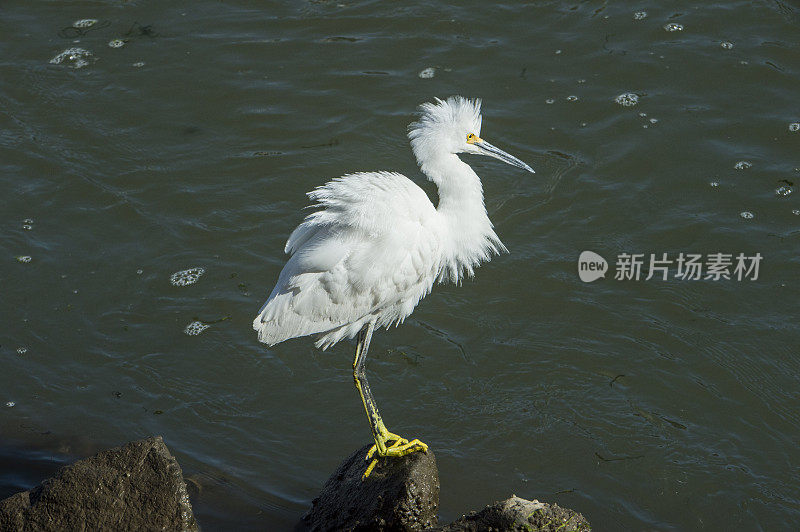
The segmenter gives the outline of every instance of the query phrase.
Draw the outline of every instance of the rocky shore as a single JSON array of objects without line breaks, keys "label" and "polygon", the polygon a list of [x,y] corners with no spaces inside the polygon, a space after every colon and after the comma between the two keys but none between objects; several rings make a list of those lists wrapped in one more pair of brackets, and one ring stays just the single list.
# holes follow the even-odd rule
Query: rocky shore
[{"label": "rocky shore", "polygon": [[[54,476],[28,491],[18,493],[0,501],[0,531],[54,530],[141,530],[190,531],[198,529],[181,469],[159,435],[111,449],[64,467]],[[501,531],[589,531],[590,526],[580,513],[554,505],[513,496],[467,514],[449,524],[438,525],[439,479],[434,452],[412,454],[400,459],[381,460],[369,477],[363,481],[365,446],[345,459],[327,481],[307,512],[296,525],[295,531],[350,530],[416,531],[421,530],[446,532],[490,530]]]}]

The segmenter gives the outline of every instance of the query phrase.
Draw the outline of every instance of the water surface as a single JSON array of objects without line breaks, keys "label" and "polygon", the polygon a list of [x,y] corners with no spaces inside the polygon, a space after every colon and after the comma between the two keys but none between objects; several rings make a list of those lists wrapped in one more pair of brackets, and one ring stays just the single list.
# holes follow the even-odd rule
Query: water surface
[{"label": "water surface", "polygon": [[[5,2],[1,10],[5,35],[0,49],[0,264],[0,361],[0,430],[7,449],[1,479],[6,494],[36,483],[65,458],[161,433],[195,488],[198,519],[203,529],[290,528],[338,463],[371,436],[351,378],[352,343],[320,353],[307,338],[268,348],[258,344],[250,324],[281,270],[285,238],[304,215],[305,192],[344,172],[384,169],[404,172],[436,197],[417,169],[404,133],[418,103],[453,94],[484,98],[483,137],[536,167],[536,176],[489,159],[467,158],[484,181],[487,210],[510,253],[495,258],[461,286],[438,286],[403,326],[374,336],[367,368],[388,428],[424,440],[435,450],[441,474],[441,519],[447,520],[513,493],[577,509],[599,530],[790,529],[800,525],[798,308],[800,139],[798,8],[789,2],[643,3],[331,2]],[[618,254],[719,253],[763,255],[758,280],[614,280],[612,271]],[[588,285],[577,277],[577,257],[589,249],[611,261],[611,275]],[[171,284],[173,273],[202,267],[194,283]],[[624,94],[636,95],[635,106],[616,102]],[[81,19],[97,19],[93,26],[73,28]]]}]

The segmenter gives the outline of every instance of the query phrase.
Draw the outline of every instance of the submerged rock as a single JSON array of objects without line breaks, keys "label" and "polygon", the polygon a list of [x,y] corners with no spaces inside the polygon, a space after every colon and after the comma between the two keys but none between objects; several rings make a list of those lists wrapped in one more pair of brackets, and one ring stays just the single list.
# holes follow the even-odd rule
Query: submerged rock
[{"label": "submerged rock", "polygon": [[374,530],[395,531],[420,530],[436,525],[439,499],[438,471],[433,453],[416,452],[401,458],[381,458],[368,478],[362,481],[362,475],[369,464],[364,458],[371,445],[367,445],[350,455],[337,469],[326,482],[320,494],[312,503],[312,507],[296,526],[296,531],[344,530],[349,531]]},{"label": "submerged rock", "polygon": [[198,530],[179,465],[167,448],[161,437],[157,436],[129,443],[121,447],[114,448],[62,468],[54,477],[27,492],[20,492],[0,502],[0,531],[49,530]]},{"label": "submerged rock", "polygon": [[431,532],[483,531],[488,530],[500,531],[551,532],[589,532],[591,528],[589,524],[581,514],[569,509],[562,508],[555,504],[542,503],[536,500],[531,501],[514,496],[508,499],[488,506],[478,512],[472,512],[449,524],[431,529]]}]

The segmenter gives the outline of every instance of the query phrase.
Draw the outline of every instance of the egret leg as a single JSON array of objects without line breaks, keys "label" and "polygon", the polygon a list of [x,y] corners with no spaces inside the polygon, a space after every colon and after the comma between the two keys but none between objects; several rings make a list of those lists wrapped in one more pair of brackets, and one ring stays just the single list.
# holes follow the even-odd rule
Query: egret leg
[{"label": "egret leg", "polygon": [[365,460],[372,460],[362,477],[362,480],[366,479],[372,471],[377,463],[377,458],[373,458],[376,452],[379,457],[401,457],[416,451],[427,452],[427,445],[417,439],[409,440],[387,430],[378,411],[377,406],[370,390],[365,372],[365,361],[374,327],[374,322],[369,322],[359,333],[357,339],[356,353],[353,365],[353,373],[355,382],[367,414],[375,443],[368,452]]}]

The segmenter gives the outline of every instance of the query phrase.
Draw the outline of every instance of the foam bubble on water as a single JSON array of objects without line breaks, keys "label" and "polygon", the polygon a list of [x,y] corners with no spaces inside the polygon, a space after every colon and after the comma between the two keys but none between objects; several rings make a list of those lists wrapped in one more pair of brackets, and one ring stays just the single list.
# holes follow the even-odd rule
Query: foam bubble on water
[{"label": "foam bubble on water", "polygon": [[83,48],[73,47],[65,50],[53,57],[50,61],[51,64],[68,64],[77,69],[81,68],[89,64],[90,60],[94,59],[93,53]]},{"label": "foam bubble on water", "polygon": [[572,95],[566,97],[566,100],[571,102],[574,101],[578,101],[578,96]]},{"label": "foam bubble on water", "polygon": [[734,46],[735,45],[731,42],[727,41],[724,41],[720,43],[720,46],[724,49],[732,49]]},{"label": "foam bubble on water", "polygon": [[779,187],[775,190],[775,194],[778,196],[789,196],[793,191],[793,189],[789,186],[784,185]]},{"label": "foam bubble on water", "polygon": [[16,257],[17,261],[21,263],[27,263],[31,262],[32,258],[33,257],[25,255],[21,255]]},{"label": "foam bubble on water", "polygon": [[120,48],[124,46],[125,45],[125,41],[117,38],[112,40],[108,42],[108,46],[112,48]]},{"label": "foam bubble on water", "polygon": [[709,182],[709,184],[710,186],[715,188],[720,186],[720,183],[716,181],[713,181]]},{"label": "foam bubble on water", "polygon": [[669,23],[663,26],[663,27],[665,31],[670,32],[684,31],[684,27],[682,24],[676,23]]},{"label": "foam bubble on water", "polygon": [[649,121],[652,124],[656,124],[659,120],[660,119],[654,118],[650,118]]},{"label": "foam bubble on water", "polygon": [[23,220],[22,228],[25,230],[32,230],[33,226],[34,220],[29,218],[27,218]]},{"label": "foam bubble on water", "polygon": [[545,100],[546,105],[547,104],[551,104],[555,103],[555,99],[551,98],[549,98]]},{"label": "foam bubble on water", "polygon": [[418,77],[422,79],[429,79],[434,77],[436,69],[433,67],[429,67],[424,69],[418,73]]},{"label": "foam bubble on water", "polygon": [[748,211],[742,211],[740,214],[740,216],[744,219],[750,219],[754,218],[754,214],[752,212]]},{"label": "foam bubble on water", "polygon": [[637,11],[639,12],[635,12],[633,16],[634,20],[641,20],[646,19],[648,15],[646,11]]},{"label": "foam bubble on water", "polygon": [[790,123],[789,126],[789,131],[792,132],[796,132],[800,131],[800,122],[796,122],[794,123]]},{"label": "foam bubble on water", "polygon": [[16,403],[13,401],[9,401],[5,403],[5,406],[10,408],[15,406]]},{"label": "foam bubble on water", "polygon": [[146,64],[142,61],[140,61],[132,64],[133,68],[134,67],[140,68],[144,66]]},{"label": "foam bubble on water", "polygon": [[184,333],[190,336],[195,336],[200,334],[211,326],[199,321],[194,321],[185,326]]},{"label": "foam bubble on water", "polygon": [[170,277],[171,284],[175,286],[185,286],[193,284],[197,282],[200,276],[201,276],[205,273],[205,269],[201,267],[197,267],[173,273]]},{"label": "foam bubble on water", "polygon": [[98,21],[98,19],[92,19],[84,19],[76,20],[72,25],[73,28],[82,29],[86,29],[95,25]]},{"label": "foam bubble on water", "polygon": [[800,216],[800,209],[794,209],[793,211],[792,209],[792,214],[799,216]]},{"label": "foam bubble on water", "polygon": [[142,275],[143,273],[143,269],[137,269],[136,272],[137,275]]},{"label": "foam bubble on water", "polygon": [[17,354],[22,355],[24,355],[28,351],[27,347],[21,346],[16,349]]},{"label": "foam bubble on water", "polygon": [[734,166],[735,169],[740,170],[748,169],[752,167],[752,163],[748,161],[738,161]]},{"label": "foam bubble on water", "polygon": [[624,93],[615,97],[614,101],[620,105],[627,107],[629,107],[637,105],[639,98],[637,94],[633,93]]}]

